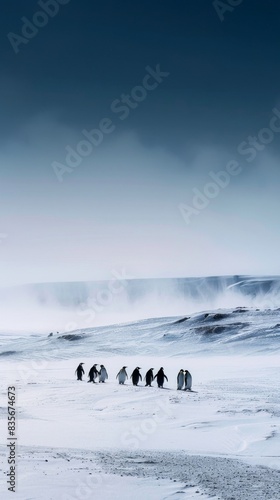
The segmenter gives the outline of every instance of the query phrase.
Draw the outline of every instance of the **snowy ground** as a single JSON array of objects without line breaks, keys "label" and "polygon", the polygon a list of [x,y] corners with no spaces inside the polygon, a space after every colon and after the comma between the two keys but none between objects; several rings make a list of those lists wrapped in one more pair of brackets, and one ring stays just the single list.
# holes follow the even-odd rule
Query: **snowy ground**
[{"label": "snowy ground", "polygon": [[[280,355],[246,356],[230,356],[185,358],[173,357],[121,356],[75,359],[60,361],[30,362],[1,361],[0,373],[1,385],[0,429],[1,439],[1,468],[4,473],[1,488],[1,499],[12,498],[6,484],[7,460],[7,387],[15,384],[17,396],[17,411],[18,463],[17,492],[13,497],[21,500],[82,498],[87,499],[102,495],[102,500],[119,499],[167,499],[216,498],[236,500],[274,500],[280,497]],[[123,365],[127,365],[129,375],[137,365],[142,367],[142,375],[151,367],[157,369],[163,365],[169,380],[164,389],[140,387],[133,387],[130,382],[120,387],[114,377]],[[86,372],[95,362],[103,363],[109,371],[109,382],[96,385],[75,381],[74,371],[80,361],[84,361]],[[176,391],[176,375],[180,368],[189,369],[193,376],[193,392]]]}]

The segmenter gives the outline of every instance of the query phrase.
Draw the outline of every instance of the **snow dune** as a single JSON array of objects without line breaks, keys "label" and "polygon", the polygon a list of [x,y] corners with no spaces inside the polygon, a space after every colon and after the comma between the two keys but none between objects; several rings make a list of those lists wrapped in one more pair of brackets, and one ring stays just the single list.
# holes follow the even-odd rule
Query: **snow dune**
[{"label": "snow dune", "polygon": [[[120,324],[82,328],[49,335],[37,332],[24,334],[1,332],[0,337],[0,414],[1,500],[12,498],[7,489],[7,387],[16,386],[18,457],[16,500],[85,500],[100,497],[104,500],[171,500],[200,498],[222,500],[280,500],[280,307],[262,308],[241,304],[222,309],[201,310],[192,313],[186,308],[182,316],[157,317]],[[269,292],[278,297],[279,280],[236,279],[202,281],[203,291],[210,298],[214,289],[218,293],[238,288],[249,301]],[[118,384],[115,376],[124,364],[130,376],[135,366],[140,366],[143,379],[147,370],[153,367],[157,371],[162,365],[169,380],[162,389],[145,387],[143,381],[136,388],[129,379],[124,386]],[[86,374],[94,363],[105,364],[110,379],[103,384],[88,384],[86,375],[81,382],[76,380],[75,369],[83,361]],[[180,369],[189,370],[193,379],[193,392],[177,390],[176,378]],[[189,282],[177,282],[187,297],[195,298],[199,291]],[[137,283],[131,285],[130,300],[138,301],[143,289]],[[75,298],[70,292],[70,302]]]}]

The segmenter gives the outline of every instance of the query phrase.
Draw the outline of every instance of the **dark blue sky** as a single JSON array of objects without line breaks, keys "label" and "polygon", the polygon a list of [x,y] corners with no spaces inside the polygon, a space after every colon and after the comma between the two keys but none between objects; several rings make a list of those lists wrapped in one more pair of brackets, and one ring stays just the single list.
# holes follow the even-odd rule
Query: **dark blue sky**
[{"label": "dark blue sky", "polygon": [[[233,147],[255,127],[260,128],[265,117],[278,100],[280,75],[279,55],[280,39],[280,4],[276,1],[245,0],[231,12],[226,12],[224,22],[220,22],[211,0],[184,1],[146,0],[139,2],[105,0],[101,2],[86,0],[72,0],[66,5],[61,5],[59,13],[26,45],[21,44],[16,57],[7,36],[9,31],[21,34],[22,15],[30,19],[39,10],[38,3],[32,0],[26,1],[2,2],[0,23],[2,58],[2,75],[18,83],[16,96],[8,84],[1,92],[1,108],[5,118],[1,128],[1,136],[15,134],[23,122],[38,112],[54,110],[59,120],[69,125],[85,126],[104,116],[112,100],[141,82],[145,66],[159,63],[171,76],[149,102],[143,105],[131,119],[128,127],[136,130],[147,143],[161,144],[166,141],[177,150],[188,141],[201,142],[201,140],[220,145],[225,143]],[[128,124],[124,123],[122,128],[127,129]]]},{"label": "dark blue sky", "polygon": [[[276,0],[245,0],[225,14],[222,23],[211,0],[172,0],[113,1],[71,0],[26,43],[20,43],[16,55],[8,38],[8,33],[22,34],[23,16],[29,20],[41,9],[37,1],[0,1],[1,64],[0,78],[1,120],[0,138],[2,214],[0,232],[8,235],[1,245],[7,281],[16,281],[19,274],[21,281],[94,278],[106,277],[114,266],[126,265],[139,277],[150,275],[156,276],[242,272],[280,272],[280,268],[269,251],[275,244],[274,217],[279,208],[271,193],[278,181],[277,166],[280,142],[278,136],[250,164],[237,153],[238,144],[268,125],[273,109],[279,104],[280,76],[279,52],[280,46],[280,3]],[[193,188],[203,188],[209,171],[224,168],[225,162],[234,158],[246,165],[243,172],[195,221],[191,229],[186,227],[178,209],[180,202],[190,203]],[[95,128],[104,117],[112,119],[117,128],[98,148],[94,157],[88,158],[60,184],[51,166],[54,161],[64,162],[66,145],[73,147],[82,139],[81,130]],[[111,103],[141,84],[149,66],[155,68],[157,64],[170,75],[136,107],[124,121],[112,114]],[[212,267],[205,265],[205,255],[197,250],[212,248]],[[256,215],[260,197],[268,197],[265,210]],[[246,229],[252,221],[258,225],[251,240]],[[263,263],[264,241],[268,241],[267,268]],[[157,257],[160,247],[167,251],[161,262]],[[243,241],[243,247],[234,248],[238,237]],[[218,238],[231,228],[223,243]],[[252,263],[252,248],[259,249]],[[265,235],[262,228],[271,232]]]}]

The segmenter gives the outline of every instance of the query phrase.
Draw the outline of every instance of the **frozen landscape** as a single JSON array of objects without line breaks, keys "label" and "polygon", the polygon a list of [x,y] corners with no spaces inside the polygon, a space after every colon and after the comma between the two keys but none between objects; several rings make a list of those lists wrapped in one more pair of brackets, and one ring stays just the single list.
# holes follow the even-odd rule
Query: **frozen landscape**
[{"label": "frozen landscape", "polygon": [[1,2],[0,139],[0,500],[280,500],[280,195],[280,95],[279,90],[280,0],[259,1],[227,0],[160,0],[124,1],[17,0]]},{"label": "frozen landscape", "polygon": [[[280,310],[276,307],[278,280],[235,279],[217,280],[187,283],[172,291],[173,299],[165,309],[167,313],[174,307],[174,293],[187,315],[161,317],[54,333],[50,336],[44,332],[19,332],[1,333],[1,463],[3,498],[11,498],[6,488],[7,450],[5,439],[7,432],[7,387],[12,385],[16,387],[18,472],[16,498],[23,500],[89,499],[99,495],[104,499],[190,499],[195,498],[271,500],[279,498],[280,474]],[[154,380],[153,387],[145,387],[144,375],[151,366],[157,371],[162,365],[169,379],[161,390]],[[106,383],[89,384],[87,374],[93,363],[104,364],[110,377]],[[125,364],[129,377],[136,366],[140,366],[143,379],[136,388],[130,380],[120,386],[115,376]],[[177,391],[176,377],[180,368],[189,370],[193,378],[192,391]],[[225,300],[239,300],[239,306],[199,310],[200,306],[214,299],[217,305]],[[159,295],[142,285],[141,302]],[[76,381],[75,370],[80,362],[84,363],[85,375],[82,381]],[[115,309],[113,300],[107,311]],[[128,288],[125,301],[132,295]],[[137,311],[137,300],[134,292],[133,299]],[[164,293],[160,298],[164,301],[168,298]],[[64,309],[70,307],[64,300]]]}]

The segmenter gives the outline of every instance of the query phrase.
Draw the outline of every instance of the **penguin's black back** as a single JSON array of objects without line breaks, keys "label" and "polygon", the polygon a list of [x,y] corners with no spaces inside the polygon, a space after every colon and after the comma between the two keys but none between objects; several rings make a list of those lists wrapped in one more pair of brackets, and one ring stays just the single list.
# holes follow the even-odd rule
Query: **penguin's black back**
[{"label": "penguin's black back", "polygon": [[132,375],[132,379],[133,385],[137,385],[139,381],[140,375],[139,371],[137,368],[133,371]]},{"label": "penguin's black back", "polygon": [[149,386],[153,380],[153,372],[150,368],[150,370],[148,370],[145,377],[146,381],[146,382]]}]

